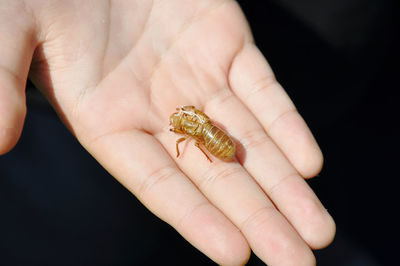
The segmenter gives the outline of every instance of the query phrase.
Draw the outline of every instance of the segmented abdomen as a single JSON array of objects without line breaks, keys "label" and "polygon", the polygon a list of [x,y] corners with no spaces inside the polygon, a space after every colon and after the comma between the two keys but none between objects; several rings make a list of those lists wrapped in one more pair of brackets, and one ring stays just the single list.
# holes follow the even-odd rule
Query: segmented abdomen
[{"label": "segmented abdomen", "polygon": [[210,153],[219,158],[223,160],[230,160],[234,157],[236,148],[234,143],[226,133],[211,123],[203,124],[203,131],[204,145]]}]

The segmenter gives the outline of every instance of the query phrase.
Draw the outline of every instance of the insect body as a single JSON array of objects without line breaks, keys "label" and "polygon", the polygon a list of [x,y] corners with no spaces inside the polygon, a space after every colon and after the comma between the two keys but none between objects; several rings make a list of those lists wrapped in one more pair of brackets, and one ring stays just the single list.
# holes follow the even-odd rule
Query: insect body
[{"label": "insect body", "polygon": [[235,144],[227,134],[219,128],[213,124],[207,115],[193,106],[185,106],[177,109],[178,112],[173,113],[170,117],[170,125],[173,127],[169,130],[176,133],[186,135],[176,141],[177,155],[178,158],[180,154],[178,145],[190,137],[196,140],[195,146],[199,148],[208,159],[212,162],[210,158],[201,147],[200,144],[204,145],[205,147],[210,153],[224,161],[231,161],[235,155],[236,148]]}]

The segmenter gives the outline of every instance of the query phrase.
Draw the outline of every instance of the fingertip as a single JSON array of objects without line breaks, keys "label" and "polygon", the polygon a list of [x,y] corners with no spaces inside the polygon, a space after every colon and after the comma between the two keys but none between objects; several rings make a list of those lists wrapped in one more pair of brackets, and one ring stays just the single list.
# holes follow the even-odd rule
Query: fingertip
[{"label": "fingertip", "polygon": [[18,142],[21,132],[21,130],[14,128],[6,128],[0,127],[0,155],[3,155],[10,151],[16,144]]},{"label": "fingertip", "polygon": [[319,232],[308,238],[307,242],[312,249],[322,249],[326,247],[332,243],[335,237],[336,231],[336,224],[332,217],[328,214],[327,215],[322,218],[324,219],[319,222],[320,228],[316,228],[316,231],[320,231]]},{"label": "fingertip", "polygon": [[310,129],[302,117],[296,110],[292,112],[289,112],[285,115],[281,117],[280,121],[276,121],[274,127],[269,130],[269,133],[292,164],[303,178],[311,178],[318,175],[322,168],[324,160],[322,152]]},{"label": "fingertip", "polygon": [[250,248],[246,240],[240,230],[233,225],[221,212],[211,205],[207,204],[200,207],[187,218],[185,223],[181,224],[181,232],[194,246],[200,250],[216,263],[220,265],[245,265],[249,259],[251,252]]},{"label": "fingertip", "polygon": [[336,225],[334,220],[332,217],[324,207],[319,200],[316,199],[312,200],[304,200],[302,204],[298,206],[303,217],[299,224],[299,220],[296,227],[299,233],[304,240],[310,248],[315,249],[321,249],[329,245],[333,241],[336,231]]},{"label": "fingertip", "polygon": [[251,254],[251,251],[249,246],[242,236],[238,230],[238,237],[232,236],[231,237],[230,241],[226,241],[221,245],[215,246],[214,261],[221,265],[245,265],[249,259]]},{"label": "fingertip", "polygon": [[8,91],[1,87],[0,92],[0,156],[8,152],[15,146],[19,139],[21,134],[25,118],[26,112],[26,107],[24,99],[24,95],[20,95],[14,90],[8,90]]},{"label": "fingertip", "polygon": [[321,171],[324,163],[324,159],[323,154],[321,150],[318,146],[315,141],[313,145],[310,146],[313,147],[309,150],[308,155],[303,158],[303,162],[297,164],[302,166],[298,168],[298,169],[300,173],[304,178],[309,179],[318,176],[318,175]]}]

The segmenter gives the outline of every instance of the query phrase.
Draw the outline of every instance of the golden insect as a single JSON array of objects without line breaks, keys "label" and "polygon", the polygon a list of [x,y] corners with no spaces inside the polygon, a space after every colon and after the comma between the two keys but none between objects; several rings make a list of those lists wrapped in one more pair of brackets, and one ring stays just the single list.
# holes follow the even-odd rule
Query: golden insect
[{"label": "golden insect", "polygon": [[176,141],[177,158],[180,154],[179,149],[179,143],[180,143],[191,137],[195,140],[195,146],[199,148],[211,163],[211,159],[201,147],[202,144],[211,154],[220,159],[228,162],[234,158],[236,150],[236,145],[228,135],[228,134],[213,124],[208,116],[203,112],[197,109],[193,106],[184,106],[180,108],[176,108],[177,112],[173,113],[170,117],[170,125],[173,127],[169,129],[171,131],[185,136]]}]

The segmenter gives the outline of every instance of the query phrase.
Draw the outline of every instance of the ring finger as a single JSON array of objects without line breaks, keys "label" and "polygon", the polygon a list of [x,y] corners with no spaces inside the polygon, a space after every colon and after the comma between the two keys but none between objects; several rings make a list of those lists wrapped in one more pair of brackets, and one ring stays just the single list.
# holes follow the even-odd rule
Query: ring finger
[{"label": "ring finger", "polygon": [[240,162],[246,170],[256,181],[262,188],[279,210],[293,226],[310,247],[315,248],[320,248],[330,243],[334,234],[335,228],[333,220],[309,186],[266,133],[263,128],[249,110],[241,103],[239,99],[228,90],[221,93],[208,102],[205,108],[209,115],[219,121],[223,121],[224,125],[232,136],[243,146],[243,150],[238,152],[238,158]]}]

